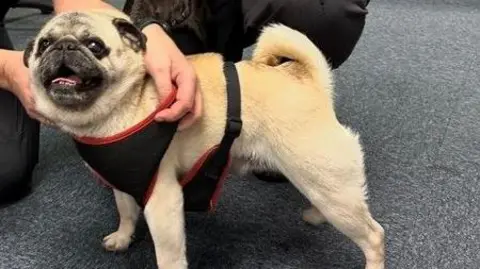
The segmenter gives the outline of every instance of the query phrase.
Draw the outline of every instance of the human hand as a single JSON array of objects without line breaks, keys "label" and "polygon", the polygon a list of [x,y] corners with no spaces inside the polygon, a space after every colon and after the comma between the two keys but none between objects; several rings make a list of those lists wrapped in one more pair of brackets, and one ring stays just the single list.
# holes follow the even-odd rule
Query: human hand
[{"label": "human hand", "polygon": [[28,68],[24,66],[23,59],[23,51],[9,51],[5,56],[3,60],[4,61],[3,70],[7,83],[7,89],[15,95],[19,99],[26,111],[29,116],[41,122],[46,124],[50,124],[50,122],[35,110],[35,101],[32,94],[30,86],[29,72]]},{"label": "human hand", "polygon": [[145,60],[147,71],[153,78],[161,99],[165,97],[172,91],[173,87],[177,87],[177,91],[176,100],[172,106],[159,112],[156,116],[156,121],[173,121],[180,120],[178,128],[181,130],[186,129],[200,118],[202,110],[202,103],[200,91],[197,90],[197,78],[194,69],[175,44],[159,25],[155,24],[150,24],[143,29],[143,32],[147,37]]}]

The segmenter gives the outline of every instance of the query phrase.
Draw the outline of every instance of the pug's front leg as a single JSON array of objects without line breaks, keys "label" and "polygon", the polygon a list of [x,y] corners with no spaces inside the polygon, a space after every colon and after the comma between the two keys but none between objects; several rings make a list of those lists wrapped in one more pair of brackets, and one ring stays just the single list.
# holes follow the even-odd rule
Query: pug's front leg
[{"label": "pug's front leg", "polygon": [[114,190],[114,194],[120,220],[118,230],[115,232],[107,236],[103,240],[103,245],[106,250],[111,251],[122,251],[127,249],[131,243],[140,211],[140,208],[137,204],[134,198],[128,194],[115,189]]},{"label": "pug's front leg", "polygon": [[144,210],[145,217],[151,234],[153,239],[158,267],[161,269],[187,269],[188,265],[186,254],[185,229],[184,221],[183,198],[182,188],[178,182],[174,171],[163,171],[160,169],[155,187]]}]

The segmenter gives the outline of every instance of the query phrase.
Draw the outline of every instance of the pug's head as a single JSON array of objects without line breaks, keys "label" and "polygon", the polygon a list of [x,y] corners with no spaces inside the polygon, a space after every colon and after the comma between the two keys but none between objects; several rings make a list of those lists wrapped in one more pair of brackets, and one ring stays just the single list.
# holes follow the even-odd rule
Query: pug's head
[{"label": "pug's head", "polygon": [[86,12],[71,12],[59,14],[46,23],[39,32],[35,39],[28,44],[24,56],[24,63],[30,69],[31,75],[32,90],[36,104],[37,111],[55,123],[68,126],[81,126],[94,123],[109,115],[115,108],[128,100],[129,92],[134,91],[145,78],[146,73],[143,61],[143,54],[146,48],[146,39],[139,29],[134,26],[126,15],[120,12],[105,10],[94,10]]}]

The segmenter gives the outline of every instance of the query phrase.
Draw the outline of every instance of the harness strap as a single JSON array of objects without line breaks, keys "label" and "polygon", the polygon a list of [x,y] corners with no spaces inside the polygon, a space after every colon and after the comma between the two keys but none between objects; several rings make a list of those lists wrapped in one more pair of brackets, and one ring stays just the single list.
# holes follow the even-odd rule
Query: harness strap
[{"label": "harness strap", "polygon": [[[216,154],[213,160],[214,166],[219,168],[224,167],[227,163],[229,158],[229,154],[234,141],[240,134],[242,129],[241,110],[241,95],[238,74],[235,66],[233,62],[225,62],[224,71],[226,81],[227,97],[227,120],[225,128],[225,133],[220,143]],[[220,177],[221,173],[220,169],[212,169],[212,171],[208,171],[207,176],[214,178],[214,179]]]},{"label": "harness strap", "polygon": [[212,211],[216,203],[222,185],[227,174],[227,170],[230,164],[230,151],[234,141],[240,135],[242,127],[241,112],[241,98],[240,85],[237,71],[233,62],[224,62],[224,75],[226,80],[227,102],[227,117],[224,135],[220,143],[199,160],[198,165],[195,165],[193,172],[188,175],[182,182],[185,201],[184,206],[189,211],[203,211],[207,210]]}]

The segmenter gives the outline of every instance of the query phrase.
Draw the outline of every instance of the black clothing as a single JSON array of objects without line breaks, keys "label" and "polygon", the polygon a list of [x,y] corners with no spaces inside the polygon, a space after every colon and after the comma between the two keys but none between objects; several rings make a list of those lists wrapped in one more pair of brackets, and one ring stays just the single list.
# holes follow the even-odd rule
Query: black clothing
[{"label": "black clothing", "polygon": [[[245,45],[250,45],[254,43],[262,26],[272,22],[276,22],[284,24],[305,34],[315,43],[327,58],[331,64],[333,68],[337,68],[349,57],[358,41],[364,28],[366,16],[368,12],[366,8],[369,0],[241,0],[242,4],[243,21],[243,25]],[[228,0],[216,0],[219,1],[230,1]]]},{"label": "black clothing", "polygon": [[[193,33],[188,37],[191,43],[196,43],[195,48],[185,42],[179,42],[187,46],[184,50],[186,54],[190,54],[208,51],[212,51],[222,53],[227,61],[241,61],[243,49],[251,45],[255,42],[262,27],[270,23],[282,23],[305,34],[320,48],[334,68],[338,67],[349,57],[358,41],[364,28],[369,0],[237,0],[206,0],[209,11],[209,17],[204,26],[206,30],[206,47],[199,44],[200,42]],[[174,40],[184,39],[188,31],[178,29],[173,35]],[[128,13],[135,0],[127,0],[124,10]]]},{"label": "black clothing", "polygon": [[[32,172],[38,161],[39,135],[39,123],[29,117],[18,98],[14,95],[6,90],[0,89],[0,205],[16,201],[29,193]],[[13,46],[3,25],[3,18],[7,12],[8,8],[2,5],[0,8],[0,49],[13,49]],[[7,0],[7,5],[16,2]]]}]

